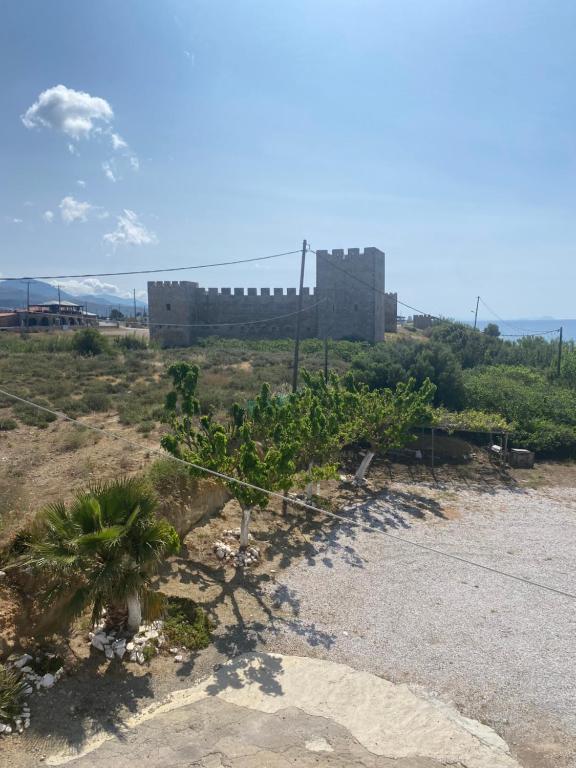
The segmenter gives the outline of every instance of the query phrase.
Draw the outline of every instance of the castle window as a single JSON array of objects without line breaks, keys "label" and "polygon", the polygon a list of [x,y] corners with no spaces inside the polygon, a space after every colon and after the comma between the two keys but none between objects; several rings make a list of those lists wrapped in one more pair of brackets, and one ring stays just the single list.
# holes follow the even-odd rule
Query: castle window
[{"label": "castle window", "polygon": [[171,304],[169,303],[166,304],[166,309],[167,311],[171,311]]}]

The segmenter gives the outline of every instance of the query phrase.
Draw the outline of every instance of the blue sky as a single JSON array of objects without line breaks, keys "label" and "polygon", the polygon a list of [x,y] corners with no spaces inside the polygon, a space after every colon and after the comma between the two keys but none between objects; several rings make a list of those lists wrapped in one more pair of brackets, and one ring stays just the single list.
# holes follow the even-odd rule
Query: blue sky
[{"label": "blue sky", "polygon": [[[478,293],[503,317],[544,316],[573,317],[575,166],[576,4],[571,0],[434,0],[284,0],[100,0],[96,3],[74,0],[4,2],[0,14],[0,272],[4,275],[110,271],[183,265],[297,249],[305,236],[315,248],[378,246],[388,253],[387,288],[398,291],[399,298],[432,313],[468,317]],[[181,275],[211,286],[296,286],[298,261],[293,258]],[[146,278],[114,279],[121,291],[145,289]],[[307,282],[314,285],[312,257]]]}]

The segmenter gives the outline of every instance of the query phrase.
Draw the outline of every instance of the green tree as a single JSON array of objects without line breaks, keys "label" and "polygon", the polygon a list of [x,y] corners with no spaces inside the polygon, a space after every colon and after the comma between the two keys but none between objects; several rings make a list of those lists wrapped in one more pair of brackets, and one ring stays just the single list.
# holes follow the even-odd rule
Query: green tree
[{"label": "green tree", "polygon": [[166,419],[172,431],[162,438],[162,446],[171,454],[191,464],[190,472],[202,476],[204,468],[226,476],[219,478],[238,502],[242,510],[240,547],[248,546],[249,529],[253,508],[266,508],[270,496],[257,488],[285,492],[291,487],[296,469],[295,460],[298,444],[290,427],[289,407],[272,398],[268,386],[264,386],[252,409],[253,415],[236,404],[232,408],[225,423],[217,421],[211,413],[202,414],[196,392],[199,373],[198,367],[182,362],[169,367],[168,372],[174,387],[167,397],[165,405]]},{"label": "green tree", "polygon": [[403,447],[412,437],[412,429],[419,424],[427,423],[432,415],[432,402],[436,386],[426,379],[419,388],[411,378],[407,383],[400,382],[394,390],[386,389],[381,391],[365,389],[361,392],[354,430],[356,439],[369,444],[369,449],[363,459],[355,475],[355,481],[361,484],[376,452],[384,454],[390,450]]},{"label": "green tree", "polygon": [[95,486],[78,494],[70,505],[56,503],[46,508],[40,515],[38,531],[27,544],[21,561],[46,575],[45,597],[49,602],[58,601],[61,615],[72,618],[91,607],[93,624],[97,622],[106,607],[108,627],[116,629],[126,626],[130,632],[136,632],[142,620],[142,610],[150,618],[158,604],[158,599],[151,589],[151,580],[166,556],[176,553],[179,548],[179,536],[167,521],[156,517],[156,498],[143,481],[136,477]]},{"label": "green tree", "polygon": [[117,321],[124,319],[125,315],[118,309],[117,308],[113,308],[110,312],[110,320]]},{"label": "green tree", "polygon": [[500,330],[498,325],[494,323],[488,323],[482,331],[485,336],[496,338],[500,337]]}]

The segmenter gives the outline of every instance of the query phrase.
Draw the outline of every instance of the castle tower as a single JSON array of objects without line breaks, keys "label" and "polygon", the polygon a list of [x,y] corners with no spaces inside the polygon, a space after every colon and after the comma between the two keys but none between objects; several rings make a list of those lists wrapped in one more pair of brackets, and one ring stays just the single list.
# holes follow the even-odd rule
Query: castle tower
[{"label": "castle tower", "polygon": [[323,302],[319,307],[319,336],[337,339],[359,339],[371,342],[381,341],[384,337],[387,316],[394,314],[394,331],[395,329],[395,311],[385,297],[385,253],[375,247],[366,247],[362,253],[358,248],[350,248],[346,254],[342,248],[331,251],[317,251],[316,271],[318,300]]}]

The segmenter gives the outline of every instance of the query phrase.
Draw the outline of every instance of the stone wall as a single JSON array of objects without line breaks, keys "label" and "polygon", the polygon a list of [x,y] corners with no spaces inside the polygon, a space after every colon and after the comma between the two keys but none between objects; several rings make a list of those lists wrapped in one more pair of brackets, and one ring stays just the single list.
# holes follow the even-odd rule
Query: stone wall
[{"label": "stone wall", "polygon": [[[188,346],[199,338],[213,335],[233,338],[264,339],[295,338],[299,297],[295,288],[204,288],[192,281],[157,281],[147,283],[151,338],[166,346]],[[373,342],[381,340],[386,332],[396,332],[397,294],[384,294],[384,253],[376,248],[365,248],[363,252],[356,248],[347,250],[317,251],[317,289],[304,288],[302,299],[304,311],[301,317],[301,338],[323,337],[357,339]]]}]

